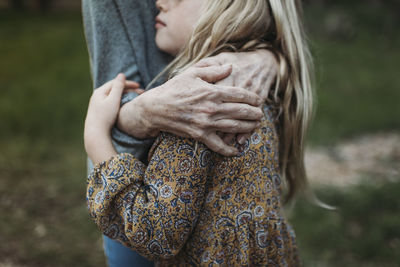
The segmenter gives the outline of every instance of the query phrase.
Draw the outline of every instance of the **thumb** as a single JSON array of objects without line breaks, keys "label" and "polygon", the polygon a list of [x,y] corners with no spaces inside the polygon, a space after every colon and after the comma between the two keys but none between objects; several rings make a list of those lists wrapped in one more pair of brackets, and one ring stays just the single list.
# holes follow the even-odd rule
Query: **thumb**
[{"label": "thumb", "polygon": [[120,75],[119,73],[115,79],[114,79],[112,87],[110,94],[111,97],[116,98],[121,98],[121,96],[123,92],[125,86],[126,78],[124,74],[120,73]]},{"label": "thumb", "polygon": [[226,65],[218,66],[212,66],[200,68],[197,68],[195,74],[200,78],[205,81],[210,83],[214,83],[219,81],[227,77],[231,74],[232,70],[232,65],[230,64],[224,64]]},{"label": "thumb", "polygon": [[220,66],[224,64],[219,60],[219,58],[215,56],[211,57],[208,57],[204,58],[197,62],[194,66],[197,67],[203,67],[216,66]]}]

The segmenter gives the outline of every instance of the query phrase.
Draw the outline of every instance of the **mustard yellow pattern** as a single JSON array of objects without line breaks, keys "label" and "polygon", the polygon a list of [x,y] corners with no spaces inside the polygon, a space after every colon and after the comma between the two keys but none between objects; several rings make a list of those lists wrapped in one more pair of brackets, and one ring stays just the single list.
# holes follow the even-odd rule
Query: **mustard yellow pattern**
[{"label": "mustard yellow pattern", "polygon": [[149,155],[149,162],[147,166],[129,154],[121,154],[97,165],[88,178],[87,201],[91,216],[102,232],[113,239],[117,239],[146,257],[155,261],[158,266],[299,266],[300,262],[298,258],[294,232],[282,214],[281,193],[281,178],[279,174],[278,153],[278,138],[271,114],[268,110],[261,126],[241,148],[241,154],[235,157],[224,157],[211,151],[203,144],[197,144],[194,140],[163,133],[158,137]]}]

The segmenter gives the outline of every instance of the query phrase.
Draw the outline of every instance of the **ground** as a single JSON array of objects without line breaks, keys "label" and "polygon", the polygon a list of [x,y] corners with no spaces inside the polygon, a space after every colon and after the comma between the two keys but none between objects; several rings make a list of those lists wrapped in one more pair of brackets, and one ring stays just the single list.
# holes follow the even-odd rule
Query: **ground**
[{"label": "ground", "polygon": [[323,146],[309,147],[306,152],[305,160],[310,182],[314,185],[325,186],[347,187],[357,185],[361,183],[369,182],[373,183],[396,182],[400,177],[400,135],[396,133],[381,133],[362,136],[341,142],[333,146]]}]

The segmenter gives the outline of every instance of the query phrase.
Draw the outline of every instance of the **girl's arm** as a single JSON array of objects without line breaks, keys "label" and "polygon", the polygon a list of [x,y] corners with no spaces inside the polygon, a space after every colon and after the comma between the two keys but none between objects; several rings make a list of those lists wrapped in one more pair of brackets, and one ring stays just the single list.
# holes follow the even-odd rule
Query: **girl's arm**
[{"label": "girl's arm", "polygon": [[126,81],[124,74],[119,74],[115,79],[108,82],[94,91],[91,97],[85,122],[84,139],[85,148],[88,155],[94,164],[105,160],[116,154],[117,154],[111,142],[111,129],[115,123],[120,109],[120,101],[124,89],[138,90],[138,84],[131,81]]},{"label": "girl's arm", "polygon": [[148,166],[139,161],[129,154],[114,155],[110,160],[102,162],[96,166],[88,178],[87,201],[91,216],[102,232],[113,239],[117,239],[149,259],[156,260],[162,258],[167,259],[177,255],[195,226],[202,206],[205,193],[205,183],[212,164],[211,153],[203,144],[196,145],[196,141],[165,133],[161,133],[156,142]]}]

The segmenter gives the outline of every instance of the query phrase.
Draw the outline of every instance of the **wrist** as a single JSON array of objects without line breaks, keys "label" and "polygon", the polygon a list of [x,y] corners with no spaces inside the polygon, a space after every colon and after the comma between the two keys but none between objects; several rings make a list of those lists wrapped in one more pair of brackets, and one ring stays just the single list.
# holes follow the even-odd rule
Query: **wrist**
[{"label": "wrist", "polygon": [[96,129],[85,129],[84,136],[84,143],[85,149],[88,155],[92,154],[97,148],[100,145],[107,143],[112,143],[111,133],[109,132],[100,131],[96,131]]},{"label": "wrist", "polygon": [[134,103],[136,107],[136,113],[145,134],[145,137],[152,137],[153,133],[157,131],[157,127],[154,119],[157,115],[155,111],[154,107],[157,106],[156,101],[156,95],[158,94],[153,93],[158,90],[155,88],[150,91],[144,93],[138,97]]},{"label": "wrist", "polygon": [[140,139],[151,137],[151,134],[154,129],[152,122],[152,116],[151,103],[146,95],[148,93],[143,93],[145,94],[140,95],[131,101],[127,103],[121,107],[117,121],[117,127],[122,131],[136,138],[142,138]]},{"label": "wrist", "polygon": [[90,159],[92,160],[93,164],[96,164],[103,161],[108,159],[117,154],[114,148],[112,143],[111,134],[101,133],[96,134],[90,132],[86,133],[85,131],[84,142],[86,151]]}]

